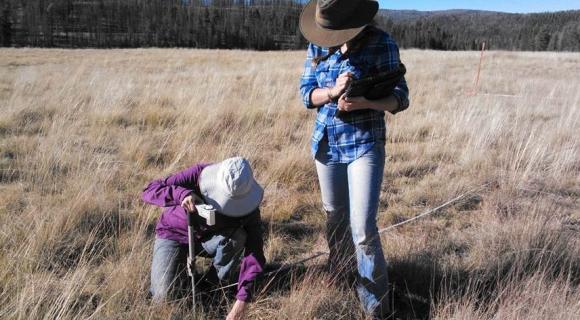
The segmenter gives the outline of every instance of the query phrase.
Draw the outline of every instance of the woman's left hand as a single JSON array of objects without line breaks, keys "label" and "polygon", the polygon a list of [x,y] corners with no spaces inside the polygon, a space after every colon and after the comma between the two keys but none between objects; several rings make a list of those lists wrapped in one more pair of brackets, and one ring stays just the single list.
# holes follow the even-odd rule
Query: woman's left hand
[{"label": "woman's left hand", "polygon": [[226,319],[227,320],[240,320],[245,319],[245,316],[247,303],[243,301],[239,300],[237,300],[228,315]]},{"label": "woman's left hand", "polygon": [[368,109],[370,104],[368,100],[364,97],[356,97],[346,98],[343,94],[338,101],[338,109],[341,111],[350,112],[363,109]]}]

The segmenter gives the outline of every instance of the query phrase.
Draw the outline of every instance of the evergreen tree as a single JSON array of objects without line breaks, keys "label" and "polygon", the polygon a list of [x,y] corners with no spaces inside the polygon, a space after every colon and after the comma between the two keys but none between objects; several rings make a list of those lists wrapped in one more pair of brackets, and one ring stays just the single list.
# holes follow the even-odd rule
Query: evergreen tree
[{"label": "evergreen tree", "polygon": [[12,31],[13,33],[11,19],[11,13],[9,4],[5,4],[3,8],[0,8],[0,45],[6,47],[11,46],[12,42]]}]

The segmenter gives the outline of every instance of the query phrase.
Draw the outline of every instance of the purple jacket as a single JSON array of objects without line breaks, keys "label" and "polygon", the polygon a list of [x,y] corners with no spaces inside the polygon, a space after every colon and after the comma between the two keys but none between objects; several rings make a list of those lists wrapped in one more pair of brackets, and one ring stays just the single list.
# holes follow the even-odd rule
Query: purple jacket
[{"label": "purple jacket", "polygon": [[[185,245],[188,243],[187,228],[187,219],[186,212],[180,205],[184,198],[193,193],[200,195],[199,181],[202,170],[209,164],[199,163],[185,170],[170,176],[165,179],[152,181],[143,191],[142,197],[145,202],[165,208],[156,226],[156,234],[158,238],[173,240]],[[216,224],[208,227],[204,219],[196,215],[195,220],[195,235],[197,239],[209,238],[221,229],[236,227],[243,227],[247,234],[244,255],[241,262],[237,298],[238,300],[247,301],[251,299],[251,291],[254,279],[263,271],[265,260],[263,252],[263,243],[260,214],[258,209],[255,212],[242,218],[231,218],[221,215],[216,215]]]}]

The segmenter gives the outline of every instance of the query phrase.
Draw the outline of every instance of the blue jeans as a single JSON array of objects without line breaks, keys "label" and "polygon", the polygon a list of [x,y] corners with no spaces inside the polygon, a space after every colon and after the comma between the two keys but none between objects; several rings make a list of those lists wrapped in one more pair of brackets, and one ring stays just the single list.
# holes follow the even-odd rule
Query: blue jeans
[{"label": "blue jeans", "polygon": [[[186,262],[188,251],[188,247],[176,241],[164,239],[156,238],[154,248],[151,271],[151,284],[150,291],[153,302],[165,302],[172,293],[176,293],[179,289],[183,289],[187,285],[186,266]],[[196,255],[208,257],[212,258],[212,265],[213,271],[219,280],[228,280],[233,272],[230,272],[239,260],[244,249],[247,233],[241,228],[237,229],[227,229],[208,240],[200,243],[196,241]]]},{"label": "blue jeans", "polygon": [[[386,298],[388,291],[388,281],[386,263],[382,249],[376,221],[385,161],[385,147],[384,142],[377,142],[374,148],[356,160],[348,164],[328,162],[328,144],[324,139],[320,144],[316,160],[316,165],[322,197],[323,206],[327,214],[327,239],[330,251],[329,263],[339,271],[349,264],[356,252],[358,275],[357,290],[360,299],[366,312],[379,314],[388,310],[388,302]],[[352,242],[348,239],[349,231],[352,235]]]}]

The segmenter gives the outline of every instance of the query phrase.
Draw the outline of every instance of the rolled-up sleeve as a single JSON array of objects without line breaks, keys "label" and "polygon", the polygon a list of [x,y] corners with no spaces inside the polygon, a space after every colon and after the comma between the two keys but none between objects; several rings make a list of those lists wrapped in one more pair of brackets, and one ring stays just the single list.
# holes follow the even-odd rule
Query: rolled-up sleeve
[{"label": "rolled-up sleeve", "polygon": [[403,77],[399,83],[398,83],[393,92],[394,97],[398,100],[399,104],[399,108],[391,113],[395,114],[405,110],[409,107],[410,103],[409,96],[409,90],[407,84],[406,79]]},{"label": "rolled-up sleeve", "polygon": [[309,44],[307,52],[307,56],[306,60],[304,64],[304,70],[301,77],[300,82],[300,91],[304,105],[308,108],[314,108],[312,103],[311,96],[313,91],[318,88],[318,84],[316,76],[316,67],[312,63],[313,58],[316,56],[316,48],[313,44]]},{"label": "rolled-up sleeve", "polygon": [[[384,46],[381,46],[384,51],[380,56],[379,61],[379,68],[382,70],[394,70],[399,67],[400,61],[401,61],[399,48],[395,41],[388,37],[384,41]],[[409,107],[410,103],[409,94],[409,89],[405,78],[403,76],[393,91],[393,95],[399,103],[399,108],[391,113],[395,114],[405,110]]]}]

